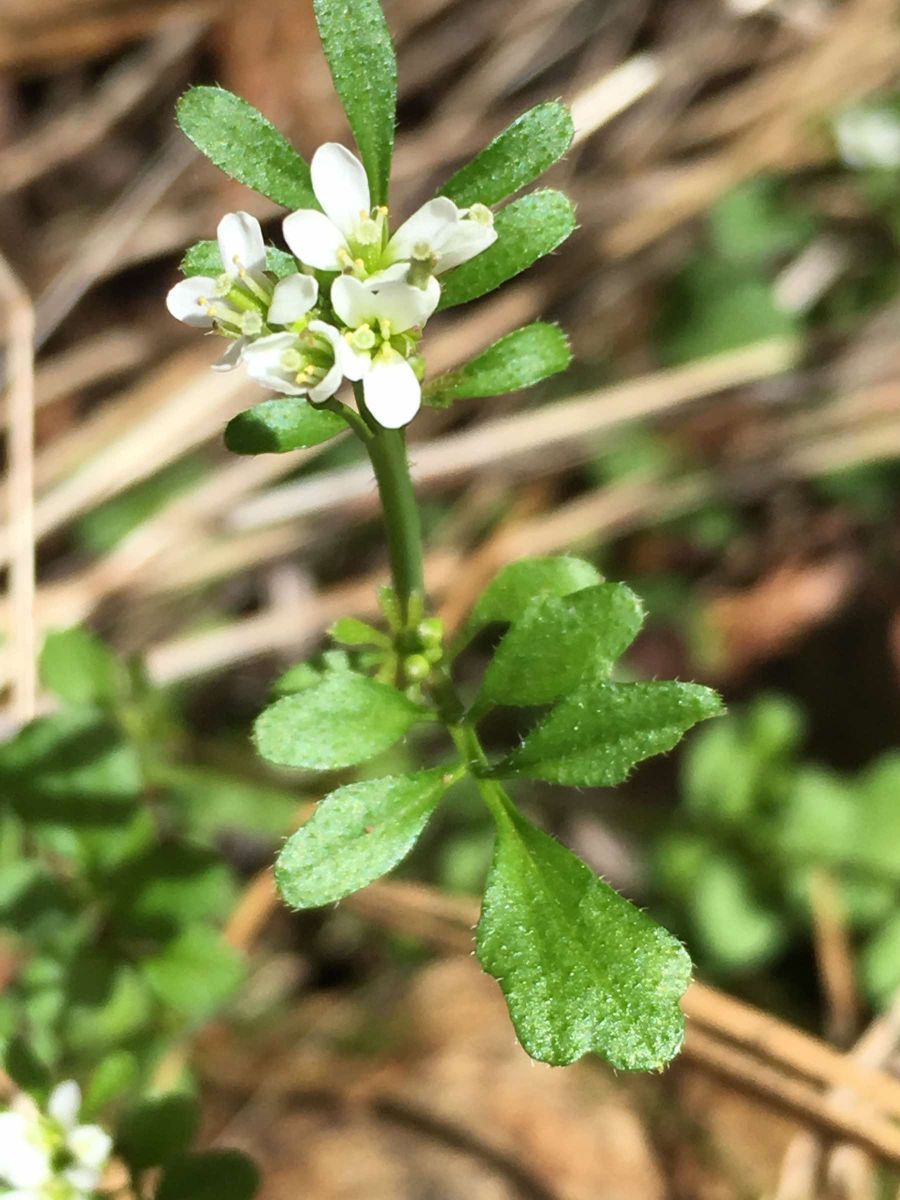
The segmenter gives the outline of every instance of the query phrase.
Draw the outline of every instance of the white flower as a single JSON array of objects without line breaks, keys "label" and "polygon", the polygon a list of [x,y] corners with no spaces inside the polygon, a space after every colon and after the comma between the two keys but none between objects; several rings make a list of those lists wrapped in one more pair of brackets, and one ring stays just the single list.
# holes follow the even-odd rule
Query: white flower
[{"label": "white flower", "polygon": [[73,1080],[58,1085],[49,1096],[46,1117],[29,1101],[16,1109],[0,1113],[0,1182],[9,1186],[2,1194],[10,1200],[82,1200],[98,1186],[112,1148],[112,1138],[98,1125],[77,1125],[81,1101],[80,1089]]},{"label": "white flower", "polygon": [[467,209],[459,209],[453,201],[445,197],[437,197],[427,202],[402,225],[388,242],[384,258],[387,265],[402,262],[426,263],[436,276],[456,267],[476,256],[496,241],[497,234],[493,226],[493,215],[485,205],[474,205]]},{"label": "white flower", "polygon": [[900,118],[888,109],[870,108],[849,109],[841,114],[835,122],[835,133],[841,158],[849,167],[857,169],[873,168],[887,169],[900,167]]},{"label": "white flower", "polygon": [[408,358],[417,341],[414,331],[423,326],[434,311],[440,298],[440,287],[432,276],[424,289],[398,280],[366,284],[349,275],[343,275],[334,281],[331,292],[331,302],[335,312],[347,328],[338,345],[337,358],[343,374],[351,381],[363,380],[365,403],[373,417],[385,428],[398,428],[408,423],[421,406],[421,390],[419,380]]},{"label": "white flower", "polygon": [[312,187],[323,211],[300,210],[289,215],[283,223],[284,238],[298,260],[320,270],[353,272],[359,276],[385,277],[379,273],[396,263],[420,264],[424,276],[414,282],[423,284],[429,274],[441,274],[479,254],[497,239],[490,210],[481,204],[463,210],[445,196],[428,201],[387,240],[387,209],[372,209],[369,185],[364,167],[352,153],[338,143],[327,143],[317,150],[311,162]]},{"label": "white flower", "polygon": [[338,143],[326,143],[317,150],[311,161],[311,180],[314,193],[323,211],[299,210],[286,217],[283,224],[284,237],[290,249],[301,262],[320,270],[337,271],[349,268],[362,256],[371,258],[376,266],[382,251],[385,210],[379,210],[372,218],[370,191],[365,169],[352,153]]},{"label": "white flower", "polygon": [[321,321],[313,320],[302,333],[280,332],[256,340],[244,350],[244,361],[248,374],[256,381],[281,393],[294,396],[308,395],[311,401],[321,403],[335,394],[344,377],[336,356],[344,341],[335,328]]}]

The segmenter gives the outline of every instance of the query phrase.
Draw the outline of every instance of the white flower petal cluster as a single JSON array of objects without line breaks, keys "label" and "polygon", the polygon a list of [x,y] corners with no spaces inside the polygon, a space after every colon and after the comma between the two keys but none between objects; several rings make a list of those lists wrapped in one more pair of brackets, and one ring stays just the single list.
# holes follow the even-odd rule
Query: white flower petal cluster
[{"label": "white flower petal cluster", "polygon": [[97,1189],[112,1149],[112,1138],[98,1125],[78,1125],[81,1102],[80,1088],[73,1080],[58,1085],[50,1095],[46,1113],[42,1113],[28,1098],[20,1098],[11,1109],[0,1113],[0,1194],[7,1200],[84,1200]]},{"label": "white flower petal cluster", "polygon": [[242,362],[252,379],[285,395],[308,397],[315,404],[331,399],[345,379],[362,384],[367,409],[383,427],[398,428],[409,422],[421,406],[421,364],[418,348],[424,326],[439,304],[441,291],[438,277],[481,253],[496,240],[492,212],[481,204],[462,209],[445,196],[427,202],[391,235],[386,207],[373,208],[365,169],[358,159],[341,144],[329,143],[318,149],[311,162],[312,187],[322,210],[299,210],[284,218],[284,239],[302,269],[277,281],[267,269],[265,245],[259,223],[245,212],[227,214],[218,225],[218,247],[224,271],[220,277],[190,276],[171,289],[166,302],[170,313],[182,322],[229,337],[231,344],[215,368],[228,370]]}]

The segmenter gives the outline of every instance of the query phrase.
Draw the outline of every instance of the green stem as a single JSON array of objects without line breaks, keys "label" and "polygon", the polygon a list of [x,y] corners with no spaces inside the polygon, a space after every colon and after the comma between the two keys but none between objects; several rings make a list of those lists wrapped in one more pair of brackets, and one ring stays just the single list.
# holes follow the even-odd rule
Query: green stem
[{"label": "green stem", "polygon": [[405,439],[402,431],[377,428],[365,444],[373,467],[382,503],[393,583],[404,619],[408,619],[411,599],[414,593],[424,594],[424,578],[421,523],[409,469]]}]

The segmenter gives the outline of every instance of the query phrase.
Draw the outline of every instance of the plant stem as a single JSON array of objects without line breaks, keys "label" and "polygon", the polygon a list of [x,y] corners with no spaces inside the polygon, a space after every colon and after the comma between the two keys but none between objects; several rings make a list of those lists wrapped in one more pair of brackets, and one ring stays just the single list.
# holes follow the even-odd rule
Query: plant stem
[{"label": "plant stem", "polygon": [[421,523],[409,470],[405,439],[402,431],[378,428],[365,444],[374,470],[383,508],[393,584],[404,619],[409,618],[410,600],[414,593],[424,593],[424,580]]}]

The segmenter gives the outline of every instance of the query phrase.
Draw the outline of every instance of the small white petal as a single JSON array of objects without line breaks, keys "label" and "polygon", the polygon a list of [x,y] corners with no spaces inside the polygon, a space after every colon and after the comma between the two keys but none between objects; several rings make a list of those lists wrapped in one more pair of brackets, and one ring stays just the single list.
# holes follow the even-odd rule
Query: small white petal
[{"label": "small white petal", "polygon": [[320,403],[332,397],[338,390],[343,380],[343,374],[337,360],[320,382],[308,390],[310,400],[316,403]]},{"label": "small white petal", "polygon": [[284,332],[266,336],[251,343],[244,349],[243,360],[249,376],[257,382],[283,394],[296,396],[305,395],[308,389],[304,386],[297,385],[291,375],[282,365],[282,355],[297,345],[297,336],[289,332]]},{"label": "small white petal", "polygon": [[81,1091],[77,1083],[71,1079],[57,1085],[52,1091],[49,1097],[47,1107],[48,1114],[63,1130],[70,1130],[74,1129],[81,1106]]},{"label": "small white petal", "polygon": [[364,378],[368,373],[372,365],[371,357],[368,353],[355,351],[342,337],[341,343],[336,350],[336,360],[344,377],[352,382],[356,382]]},{"label": "small white petal", "polygon": [[416,211],[396,232],[388,244],[387,255],[389,261],[409,260],[417,244],[424,243],[438,252],[460,221],[460,213],[455,203],[447,197],[435,197]]},{"label": "small white petal", "polygon": [[374,284],[363,283],[351,276],[341,276],[332,284],[331,301],[336,313],[351,329],[380,319],[390,321],[395,333],[401,333],[415,326],[424,325],[436,308],[440,298],[440,287],[435,278],[431,277],[426,288],[422,289],[400,281]]},{"label": "small white petal", "polygon": [[406,281],[409,271],[409,262],[402,261],[393,264],[378,272],[366,278],[363,282],[366,287],[371,288],[387,282]]},{"label": "small white petal", "polygon": [[368,216],[371,207],[370,192],[365,169],[358,159],[342,145],[337,143],[326,143],[317,150],[311,161],[311,180],[316,197],[328,218],[349,238],[353,236],[362,216]]},{"label": "small white petal", "polygon": [[0,1117],[0,1180],[14,1188],[38,1188],[53,1177],[48,1152],[37,1140],[37,1130],[33,1121],[17,1112],[1,1112]]},{"label": "small white petal", "polygon": [[[336,328],[322,321],[316,320],[309,323],[309,330],[325,337],[331,346],[335,356],[335,363],[322,382],[310,391],[310,398],[319,401],[326,398],[337,390],[341,378],[345,377],[352,382],[359,381],[371,366],[370,355],[354,351]],[[333,381],[332,376],[336,370],[339,376],[338,383],[331,392],[325,393],[326,384],[330,387]],[[319,395],[320,388],[324,394]]]},{"label": "small white petal", "polygon": [[350,252],[344,234],[325,214],[314,210],[299,210],[285,217],[283,224],[283,235],[290,250],[303,263],[314,268],[327,271],[337,271],[343,267],[338,251]]},{"label": "small white petal", "polygon": [[214,322],[200,302],[204,299],[213,299],[216,283],[211,277],[195,276],[179,281],[167,294],[166,305],[170,314],[177,319],[191,326],[209,328]]},{"label": "small white petal", "polygon": [[495,242],[498,236],[492,225],[487,225],[475,220],[464,219],[458,223],[438,253],[438,262],[435,270],[437,274],[441,274],[458,266],[479,254]]},{"label": "small white petal", "polygon": [[260,225],[256,218],[245,212],[227,213],[220,221],[217,230],[218,245],[224,269],[229,275],[237,275],[240,266],[252,273],[264,271],[266,266],[266,256],[265,245]]},{"label": "small white petal", "polygon": [[318,297],[318,281],[310,276],[298,273],[284,278],[276,285],[268,314],[268,322],[276,324],[290,324],[304,316],[314,305]]},{"label": "small white petal", "polygon": [[67,1139],[67,1145],[76,1160],[78,1166],[99,1173],[107,1162],[112,1150],[112,1137],[98,1125],[84,1125],[73,1129]]},{"label": "small white petal", "polygon": [[373,417],[385,428],[394,429],[404,426],[412,420],[421,405],[421,389],[419,381],[409,363],[398,355],[387,360],[379,359],[374,363],[364,382],[365,403]]},{"label": "small white petal", "polygon": [[240,362],[244,351],[248,343],[248,339],[244,338],[238,338],[231,342],[229,346],[220,358],[213,364],[211,369],[217,371],[229,371],[235,368]]}]

